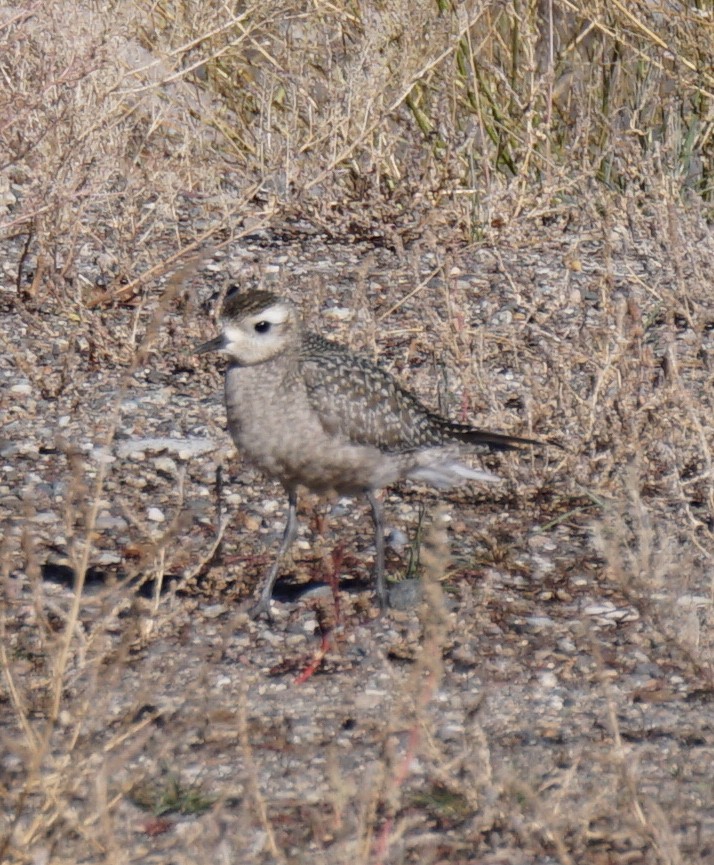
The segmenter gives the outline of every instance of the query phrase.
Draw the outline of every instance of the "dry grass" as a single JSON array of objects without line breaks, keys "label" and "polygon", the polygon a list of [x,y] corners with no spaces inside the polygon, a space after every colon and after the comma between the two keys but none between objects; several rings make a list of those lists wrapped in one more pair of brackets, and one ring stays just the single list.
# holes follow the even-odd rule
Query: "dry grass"
[{"label": "dry grass", "polygon": [[324,230],[340,224],[362,234],[379,234],[396,243],[421,234],[437,206],[454,237],[477,238],[525,213],[531,220],[557,214],[583,196],[601,198],[603,189],[661,194],[665,182],[674,196],[689,191],[711,202],[713,60],[710,22],[704,9],[672,7],[665,17],[651,4],[588,3],[585,13],[561,4],[466,4],[455,10],[445,3],[306,9],[287,3],[249,5],[233,14],[222,4],[202,3],[200,13],[180,3],[156,3],[147,10],[130,3],[109,10],[87,4],[37,4],[5,8],[2,29],[5,91],[0,109],[4,175],[23,192],[1,228],[25,238],[28,260],[16,275],[21,289],[48,279],[79,302],[94,290],[76,271],[76,256],[94,257],[98,278],[111,286],[146,286],[196,242],[218,240],[270,212],[309,217]]},{"label": "dry grass", "polygon": [[[510,2],[346,4],[76,3],[51,0],[0,6],[0,191],[4,380],[30,385],[4,394],[0,648],[0,862],[154,861],[675,863],[714,860],[710,811],[714,745],[706,719],[712,691],[714,507],[712,476],[714,304],[711,288],[714,24],[708,4]],[[184,435],[211,427],[198,401],[218,380],[189,359],[190,339],[207,330],[213,274],[267,278],[299,299],[309,318],[347,306],[354,317],[327,319],[336,336],[375,354],[450,415],[558,438],[568,449],[533,464],[505,463],[507,490],[473,505],[471,493],[453,499],[446,587],[459,598],[459,614],[450,613],[441,588],[448,557],[441,529],[422,549],[426,602],[420,614],[376,626],[356,601],[333,629],[324,674],[297,688],[287,674],[307,664],[314,644],[299,627],[256,628],[211,597],[203,580],[233,556],[249,576],[262,570],[254,549],[241,549],[265,504],[236,482],[233,535],[224,514],[207,512],[214,460],[105,461],[117,443],[144,435],[145,414],[125,408],[155,370],[171,401],[152,410],[157,430],[164,411]],[[72,590],[45,580],[61,547]],[[196,596],[158,588],[175,575],[204,587]],[[181,389],[190,391],[197,417],[179,421]],[[101,520],[123,512],[127,543]],[[58,437],[23,451],[45,422]],[[154,504],[168,515],[162,525],[142,516]],[[92,583],[119,559],[115,582]],[[545,638],[535,620],[555,620]]]}]

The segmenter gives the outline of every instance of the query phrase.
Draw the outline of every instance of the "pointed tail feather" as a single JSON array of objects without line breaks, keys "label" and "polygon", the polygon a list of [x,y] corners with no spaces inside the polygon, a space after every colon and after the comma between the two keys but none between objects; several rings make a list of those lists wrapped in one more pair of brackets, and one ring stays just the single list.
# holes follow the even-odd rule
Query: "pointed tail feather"
[{"label": "pointed tail feather", "polygon": [[523,446],[531,446],[542,447],[554,443],[527,438],[492,432],[476,429],[466,424],[459,424],[439,418],[445,437],[451,440],[473,445],[483,445],[494,451],[503,451],[516,450]]}]

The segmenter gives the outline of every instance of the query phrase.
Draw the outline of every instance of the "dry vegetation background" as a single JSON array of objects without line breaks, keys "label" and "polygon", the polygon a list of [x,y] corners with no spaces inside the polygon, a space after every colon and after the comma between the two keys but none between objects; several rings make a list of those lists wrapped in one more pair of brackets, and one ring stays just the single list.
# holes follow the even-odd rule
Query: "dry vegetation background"
[{"label": "dry vegetation background", "polygon": [[[714,17],[711,2],[503,2],[427,0],[342,3],[40,1],[0,5],[1,406],[0,862],[93,862],[714,863],[713,570],[714,245],[711,234],[714,157]],[[448,532],[431,493],[390,492],[386,507],[409,543],[391,553],[390,572],[410,575],[419,552],[425,604],[375,621],[368,594],[344,594],[337,629],[332,605],[286,604],[273,625],[250,622],[235,609],[263,571],[285,510],[279,492],[237,461],[221,428],[220,371],[192,356],[193,343],[213,333],[215,302],[230,280],[259,281],[295,297],[313,324],[380,358],[434,406],[493,428],[557,439],[566,451],[500,461],[501,489],[459,491],[448,497]],[[339,507],[330,514],[307,497],[295,572],[366,575],[371,554],[362,510]],[[313,660],[317,672],[301,685],[295,679]]]}]

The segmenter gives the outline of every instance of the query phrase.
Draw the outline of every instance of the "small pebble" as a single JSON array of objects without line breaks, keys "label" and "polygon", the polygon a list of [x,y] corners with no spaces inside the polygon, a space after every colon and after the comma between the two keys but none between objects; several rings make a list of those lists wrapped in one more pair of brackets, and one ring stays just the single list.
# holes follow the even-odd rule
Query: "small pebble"
[{"label": "small pebble", "polygon": [[404,611],[412,609],[421,601],[422,593],[422,588],[421,581],[417,579],[407,579],[391,585],[388,590],[390,607],[394,609]]}]

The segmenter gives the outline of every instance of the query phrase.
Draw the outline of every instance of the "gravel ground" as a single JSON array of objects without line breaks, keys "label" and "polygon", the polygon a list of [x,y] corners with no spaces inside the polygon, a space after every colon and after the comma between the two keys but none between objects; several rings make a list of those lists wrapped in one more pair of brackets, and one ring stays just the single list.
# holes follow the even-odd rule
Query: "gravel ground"
[{"label": "gravel ground", "polygon": [[[127,381],[135,349],[160,305],[154,296],[92,310],[55,292],[22,299],[6,267],[2,299],[0,514],[4,533],[1,787],[5,801],[6,861],[309,862],[619,863],[714,862],[710,463],[714,302],[705,276],[714,244],[682,214],[686,253],[667,247],[656,223],[621,230],[548,227],[487,249],[439,251],[427,243],[396,251],[368,242],[335,243],[315,233],[263,234],[209,257],[162,319],[154,342]],[[385,493],[391,536],[388,564],[401,608],[379,619],[370,593],[371,531],[366,502],[301,497],[299,541],[278,590],[274,622],[252,622],[242,610],[275,550],[287,508],[282,491],[240,461],[225,430],[220,362],[193,356],[192,346],[214,334],[216,297],[228,282],[257,280],[298,300],[312,326],[378,359],[434,408],[493,429],[557,440],[567,449],[488,460],[505,480],[493,488],[467,487],[442,496],[414,486]],[[417,533],[437,519],[442,502],[449,556],[436,556],[437,591],[421,606],[411,596]],[[74,577],[95,508],[85,587],[71,634]],[[342,578],[337,611],[329,587],[334,575]]]}]

